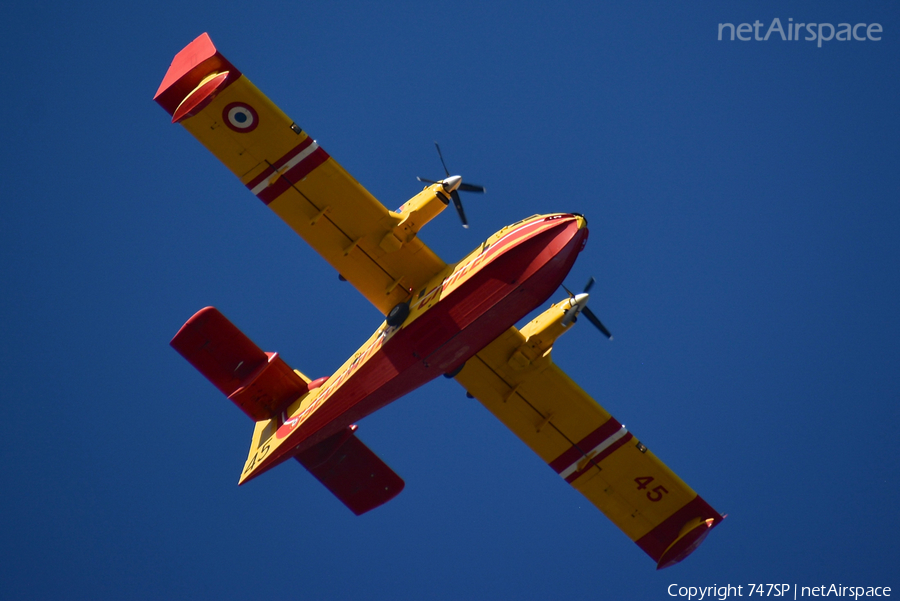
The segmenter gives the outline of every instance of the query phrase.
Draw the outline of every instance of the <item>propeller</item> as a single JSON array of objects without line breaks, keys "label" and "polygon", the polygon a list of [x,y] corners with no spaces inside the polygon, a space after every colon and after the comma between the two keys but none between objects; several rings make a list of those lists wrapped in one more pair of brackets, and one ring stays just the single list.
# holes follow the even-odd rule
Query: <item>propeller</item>
[{"label": "propeller", "polygon": [[591,277],[586,284],[582,293],[575,295],[563,285],[564,290],[568,293],[573,302],[561,321],[562,325],[567,326],[575,322],[579,314],[582,314],[610,340],[614,339],[609,331],[596,316],[587,306],[589,298],[589,292],[595,282],[595,278]]},{"label": "propeller", "polygon": [[458,192],[459,191],[484,193],[486,189],[482,186],[462,182],[461,176],[451,176],[443,158],[438,142],[434,142],[447,178],[440,181],[433,181],[420,177],[416,178],[421,182],[431,184],[441,183],[445,191],[449,192],[455,207],[461,219],[464,228],[468,228],[468,222],[466,218]]}]

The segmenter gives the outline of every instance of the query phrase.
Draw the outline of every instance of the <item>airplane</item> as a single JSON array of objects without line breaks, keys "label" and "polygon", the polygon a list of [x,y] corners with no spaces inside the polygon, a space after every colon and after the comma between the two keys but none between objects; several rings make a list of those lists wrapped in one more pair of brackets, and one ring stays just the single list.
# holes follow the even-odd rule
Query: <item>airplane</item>
[{"label": "airplane", "polygon": [[287,461],[296,460],[358,516],[396,497],[405,482],[357,437],[357,421],[441,375],[450,376],[520,438],[566,482],[579,491],[662,568],[676,564],[692,553],[724,518],[633,435],[576,384],[551,359],[553,344],[583,315],[609,337],[609,332],[587,306],[592,279],[581,294],[570,293],[519,330],[515,325],[558,291],[588,239],[587,220],[574,212],[531,216],[499,230],[457,263],[444,263],[419,237],[420,230],[453,202],[465,227],[467,223],[458,191],[480,192],[484,189],[449,173],[439,153],[447,177],[439,181],[423,180],[426,187],[395,211],[388,210],[219,52],[205,32],[176,54],[153,99],[230,169],[261,202],[277,214],[386,317],[365,343],[331,376],[313,379],[287,365],[277,353],[264,352],[213,306],[199,310],[177,333],[170,344],[255,423],[248,456],[239,479],[240,485]]}]

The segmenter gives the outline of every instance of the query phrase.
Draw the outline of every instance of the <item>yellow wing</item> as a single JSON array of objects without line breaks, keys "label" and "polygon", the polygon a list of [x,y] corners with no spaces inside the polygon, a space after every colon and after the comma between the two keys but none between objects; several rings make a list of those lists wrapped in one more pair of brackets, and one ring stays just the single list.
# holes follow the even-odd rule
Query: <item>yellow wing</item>
[{"label": "yellow wing", "polygon": [[456,378],[483,405],[518,436],[567,482],[584,495],[663,568],[682,560],[702,542],[709,529],[722,520],[720,515],[552,362],[550,355],[552,340],[542,345],[543,315],[521,331],[513,327],[470,360]]},{"label": "yellow wing", "polygon": [[385,315],[447,266],[415,236],[400,243],[391,234],[401,221],[401,216],[388,210],[215,49],[207,34],[202,34],[176,56],[155,97],[164,108],[233,172],[245,186],[289,225]]}]

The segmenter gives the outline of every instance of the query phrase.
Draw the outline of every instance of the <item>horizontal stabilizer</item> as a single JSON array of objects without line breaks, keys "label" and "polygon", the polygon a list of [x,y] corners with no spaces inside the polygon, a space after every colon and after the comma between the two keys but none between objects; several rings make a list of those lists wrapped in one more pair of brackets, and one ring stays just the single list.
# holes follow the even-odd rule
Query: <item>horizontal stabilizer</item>
[{"label": "horizontal stabilizer", "polygon": [[403,480],[362,442],[354,434],[357,427],[353,425],[295,456],[297,460],[356,515],[361,515],[389,501],[402,491],[405,485]]},{"label": "horizontal stabilizer", "polygon": [[198,312],[185,323],[170,343],[178,352],[253,420],[258,421],[271,418],[308,391],[307,382],[294,371],[275,353],[265,353],[214,307],[206,307]]}]

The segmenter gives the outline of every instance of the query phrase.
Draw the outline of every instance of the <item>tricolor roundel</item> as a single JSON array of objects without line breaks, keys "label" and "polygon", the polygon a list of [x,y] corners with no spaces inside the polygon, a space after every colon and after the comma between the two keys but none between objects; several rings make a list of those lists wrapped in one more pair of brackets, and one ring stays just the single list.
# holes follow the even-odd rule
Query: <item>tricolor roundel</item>
[{"label": "tricolor roundel", "polygon": [[243,133],[252,131],[258,126],[259,120],[257,112],[248,104],[241,102],[235,102],[226,106],[223,111],[223,118],[227,126],[234,131]]}]

